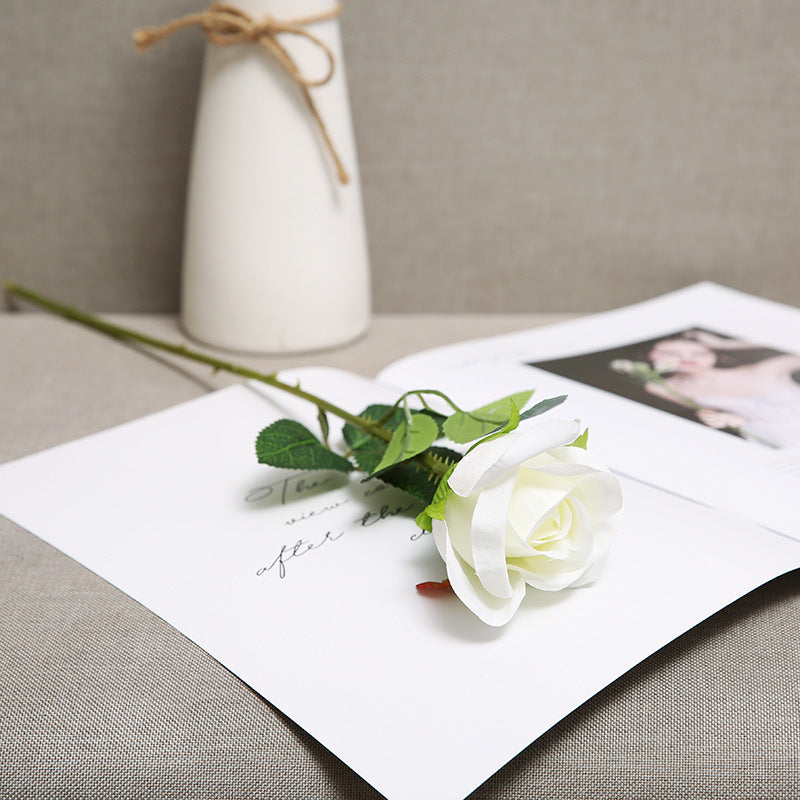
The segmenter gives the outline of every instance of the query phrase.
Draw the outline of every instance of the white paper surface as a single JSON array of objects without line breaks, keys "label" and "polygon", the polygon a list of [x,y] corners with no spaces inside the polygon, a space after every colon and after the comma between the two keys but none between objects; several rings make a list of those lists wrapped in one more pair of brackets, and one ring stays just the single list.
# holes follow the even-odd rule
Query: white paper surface
[{"label": "white paper surface", "polygon": [[[800,353],[800,310],[761,299],[707,282],[623,309],[600,314],[557,325],[425,351],[396,362],[380,374],[382,380],[404,386],[441,388],[470,409],[508,392],[534,388],[539,399],[567,393],[568,399],[556,413],[579,418],[590,429],[591,450],[617,471],[714,507],[734,511],[773,530],[800,540],[800,517],[795,500],[800,490],[800,383],[793,387],[788,428],[794,428],[794,444],[779,449],[737,437],[570,378],[530,366],[528,362],[538,362],[619,348],[694,328],[703,328],[790,354]],[[758,394],[760,378],[756,375],[751,392]]]},{"label": "white paper surface", "polygon": [[[415,592],[416,582],[444,579],[444,569],[429,535],[419,536],[407,496],[377,484],[322,475],[283,473],[256,464],[252,445],[257,432],[274,418],[291,414],[313,428],[315,411],[284,397],[271,403],[259,389],[239,385],[143,419],[0,467],[0,511],[105,578],[173,624],[326,746],[391,800],[460,800],[565,715],[655,650],[752,588],[800,564],[800,545],[731,515],[723,515],[624,478],[625,513],[605,573],[595,585],[552,595],[529,595],[516,617],[503,630],[485,627],[453,597],[426,598]],[[373,383],[332,370],[303,370],[303,386],[355,410],[383,398]],[[317,495],[315,481],[341,481],[341,489]]]}]

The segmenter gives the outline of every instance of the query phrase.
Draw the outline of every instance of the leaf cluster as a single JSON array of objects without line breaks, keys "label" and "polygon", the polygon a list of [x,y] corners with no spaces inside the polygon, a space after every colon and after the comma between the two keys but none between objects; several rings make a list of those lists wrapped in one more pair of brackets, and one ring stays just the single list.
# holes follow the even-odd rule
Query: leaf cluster
[{"label": "leaf cluster", "polygon": [[[282,419],[261,430],[256,441],[256,453],[259,463],[281,468],[301,470],[333,470],[348,473],[357,468],[369,478],[375,477],[410,494],[429,506],[418,520],[423,528],[430,530],[430,518],[442,514],[449,490],[446,480],[462,454],[436,443],[443,438],[460,445],[493,438],[515,428],[521,421],[545,412],[564,401],[564,396],[544,400],[521,414],[519,410],[531,399],[532,391],[518,392],[471,411],[462,410],[447,396],[437,390],[417,390],[404,394],[394,405],[374,404],[367,406],[358,416],[347,421],[341,432],[349,450],[343,455],[333,452],[328,443],[328,420],[321,406],[318,415],[322,436],[322,440],[296,420]],[[436,395],[451,407],[452,413],[445,415],[430,407],[427,398]],[[422,409],[410,409],[409,397],[417,397]]]}]

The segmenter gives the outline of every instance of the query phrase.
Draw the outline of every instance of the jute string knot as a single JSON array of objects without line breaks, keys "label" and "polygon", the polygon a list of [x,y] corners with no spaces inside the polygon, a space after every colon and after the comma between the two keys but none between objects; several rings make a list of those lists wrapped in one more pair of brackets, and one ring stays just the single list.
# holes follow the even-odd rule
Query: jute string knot
[{"label": "jute string knot", "polygon": [[[258,43],[266,49],[298,87],[311,113],[317,124],[336,167],[339,180],[344,184],[349,183],[349,176],[333,144],[326,126],[310,93],[310,89],[324,85],[330,81],[334,74],[335,60],[332,52],[326,43],[307,29],[308,25],[337,17],[341,12],[341,5],[336,5],[328,12],[287,20],[279,20],[269,16],[257,20],[242,10],[226,3],[214,2],[207,10],[182,16],[160,26],[140,28],[133,33],[136,48],[141,51],[153,44],[187,27],[199,26],[209,42],[223,46],[247,43]],[[281,34],[289,34],[304,38],[322,51],[327,60],[327,70],[320,78],[312,79],[305,76],[290,53],[277,37]]]}]

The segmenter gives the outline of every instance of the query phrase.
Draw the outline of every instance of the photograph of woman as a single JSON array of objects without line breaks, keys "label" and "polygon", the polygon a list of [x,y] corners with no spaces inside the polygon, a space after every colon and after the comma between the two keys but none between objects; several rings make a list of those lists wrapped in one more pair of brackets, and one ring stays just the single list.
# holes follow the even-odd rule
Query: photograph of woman
[{"label": "photograph of woman", "polygon": [[800,444],[800,356],[767,348],[761,345],[697,328],[651,340],[596,353],[532,365],[695,420],[707,426],[774,448],[783,448]]}]

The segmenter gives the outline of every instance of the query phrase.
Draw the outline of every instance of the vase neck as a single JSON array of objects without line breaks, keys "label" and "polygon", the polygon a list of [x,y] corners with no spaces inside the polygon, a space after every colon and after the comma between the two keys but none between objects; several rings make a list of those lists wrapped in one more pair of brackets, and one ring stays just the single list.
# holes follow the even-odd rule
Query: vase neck
[{"label": "vase neck", "polygon": [[242,10],[257,18],[269,15],[281,20],[288,20],[312,15],[327,12],[336,6],[338,0],[237,0],[234,4]]}]

